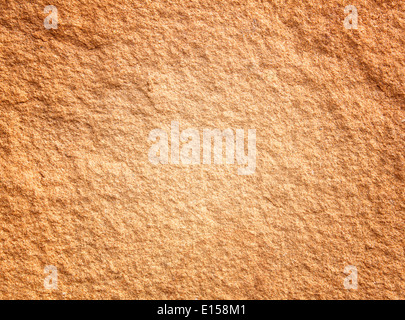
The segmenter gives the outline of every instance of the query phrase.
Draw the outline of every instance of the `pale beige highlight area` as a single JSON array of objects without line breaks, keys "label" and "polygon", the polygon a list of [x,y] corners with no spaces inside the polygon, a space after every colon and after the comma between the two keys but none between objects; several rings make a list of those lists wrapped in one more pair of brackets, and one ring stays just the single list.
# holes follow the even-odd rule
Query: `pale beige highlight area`
[{"label": "pale beige highlight area", "polygon": [[[404,219],[405,57],[405,4],[401,1],[352,1],[359,9],[359,30],[346,30],[343,26],[345,1],[218,1],[113,1],[107,0],[38,2],[34,4],[0,0],[0,271],[0,299],[362,299],[403,299],[405,287]],[[236,165],[152,165],[148,159],[148,132],[159,127],[168,132],[172,121],[180,122],[180,128],[257,129],[257,167],[254,175],[239,176]],[[43,8],[50,3],[59,9],[59,25],[57,30],[45,30]],[[343,285],[346,265],[358,267],[359,290],[346,290]],[[45,265],[58,267],[58,290],[44,289]]]}]

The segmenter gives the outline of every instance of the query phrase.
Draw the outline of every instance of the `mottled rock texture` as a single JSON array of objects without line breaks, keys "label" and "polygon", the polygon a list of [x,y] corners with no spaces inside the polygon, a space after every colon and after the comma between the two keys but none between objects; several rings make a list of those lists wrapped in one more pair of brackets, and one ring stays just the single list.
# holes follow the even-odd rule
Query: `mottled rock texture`
[{"label": "mottled rock texture", "polygon": [[[130,1],[108,0],[34,1],[0,0],[0,299],[401,299],[405,299],[404,206],[405,70],[405,2],[401,0],[261,1],[178,0]],[[181,128],[257,129],[257,170],[252,176],[238,176],[237,165],[152,165],[148,159],[148,133],[155,128],[169,129],[171,121],[178,121]],[[356,265],[360,282],[357,290],[344,290],[344,266]],[[351,4],[358,8],[359,26],[357,30],[344,29],[344,6]],[[58,30],[44,28],[45,5],[55,5],[59,14]],[[44,266],[58,267],[58,290],[44,289]]]}]

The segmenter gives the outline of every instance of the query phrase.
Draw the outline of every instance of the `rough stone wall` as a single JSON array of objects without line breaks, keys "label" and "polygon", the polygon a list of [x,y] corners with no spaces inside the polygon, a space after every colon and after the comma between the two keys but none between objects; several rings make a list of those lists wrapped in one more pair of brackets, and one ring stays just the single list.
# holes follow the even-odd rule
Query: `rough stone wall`
[{"label": "rough stone wall", "polygon": [[[405,1],[338,0],[322,1],[275,0],[269,1],[172,0],[136,1],[108,0],[34,1],[0,0],[0,299],[396,299],[405,299],[404,206]],[[171,122],[179,121],[181,130],[189,128],[254,128],[257,132],[257,167],[254,175],[237,175],[237,165],[152,165],[148,158],[149,132],[157,127],[169,131]],[[343,28],[344,6],[351,4],[358,8],[359,20],[358,30]],[[44,6],[51,4],[58,8],[58,29],[44,28]],[[58,269],[58,289],[44,289],[44,266],[53,265]],[[358,268],[358,290],[346,290],[343,285],[347,264]]]}]

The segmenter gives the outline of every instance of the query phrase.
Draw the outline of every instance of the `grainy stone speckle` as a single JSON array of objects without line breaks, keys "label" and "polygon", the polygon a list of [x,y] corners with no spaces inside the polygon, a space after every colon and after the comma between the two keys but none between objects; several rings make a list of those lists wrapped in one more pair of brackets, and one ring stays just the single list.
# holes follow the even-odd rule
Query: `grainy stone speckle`
[{"label": "grainy stone speckle", "polygon": [[[264,299],[405,299],[404,249],[404,173],[405,41],[405,1],[297,1],[278,0],[270,1],[163,1],[71,0],[33,1],[0,0],[0,299]],[[178,121],[181,128],[255,128],[257,132],[257,167],[255,175],[238,176],[236,166],[216,166],[152,165],[148,160],[148,133],[155,128],[169,129],[171,121]],[[359,30],[347,30],[343,27],[344,7],[351,3],[359,8]],[[359,272],[359,290],[344,290],[344,267],[354,264]],[[59,22],[57,30],[44,29],[44,6],[51,4],[58,8]],[[58,290],[44,289],[44,266],[55,265],[59,273]]]}]

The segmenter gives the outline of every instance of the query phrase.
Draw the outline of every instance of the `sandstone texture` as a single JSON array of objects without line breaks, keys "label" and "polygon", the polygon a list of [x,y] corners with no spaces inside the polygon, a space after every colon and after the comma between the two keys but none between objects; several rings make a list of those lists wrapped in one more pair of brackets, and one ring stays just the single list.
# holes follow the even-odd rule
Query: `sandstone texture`
[{"label": "sandstone texture", "polygon": [[[108,0],[32,1],[0,0],[0,299],[405,299],[404,205],[405,71],[405,1],[338,0],[322,1],[275,0],[271,1],[170,0],[138,1]],[[172,120],[180,122],[180,128],[257,129],[257,167],[254,175],[237,175],[237,165],[154,165],[148,160],[149,132],[157,127],[169,131]],[[343,285],[346,265],[357,266],[358,290],[346,290]],[[44,267],[53,264],[58,270],[58,289],[44,288]],[[358,7],[358,29],[346,29],[343,24],[347,4]],[[44,7],[51,4],[58,9],[58,29],[46,29]]]}]

